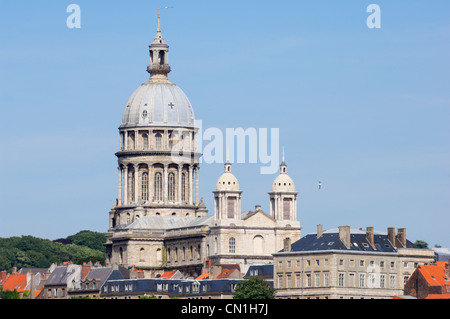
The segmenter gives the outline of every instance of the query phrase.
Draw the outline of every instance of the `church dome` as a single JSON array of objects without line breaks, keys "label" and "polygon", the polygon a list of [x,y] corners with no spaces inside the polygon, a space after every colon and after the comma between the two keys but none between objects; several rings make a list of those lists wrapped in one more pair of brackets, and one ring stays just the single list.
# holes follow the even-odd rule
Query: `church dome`
[{"label": "church dome", "polygon": [[276,177],[272,186],[272,191],[277,192],[285,192],[283,191],[295,192],[295,185],[293,181],[290,177],[290,176],[285,173],[279,173],[281,174]]},{"label": "church dome", "polygon": [[158,126],[193,127],[195,119],[193,109],[189,100],[182,90],[177,86],[169,81],[161,82],[148,81],[135,90],[127,102],[123,115],[122,123],[121,127],[144,126]]},{"label": "church dome", "polygon": [[220,191],[227,190],[238,191],[239,189],[239,183],[236,177],[230,172],[224,172],[219,178],[216,185],[216,190]]},{"label": "church dome", "polygon": [[219,191],[239,191],[239,183],[236,177],[231,172],[231,164],[227,161],[224,166],[225,166],[225,170],[224,172],[219,178],[216,185],[216,190]]},{"label": "church dome", "polygon": [[284,159],[284,148],[283,146],[282,164],[281,162],[280,169],[280,173],[275,179],[272,186],[272,192],[295,192],[295,185],[293,181],[289,175],[287,173],[287,166]]}]

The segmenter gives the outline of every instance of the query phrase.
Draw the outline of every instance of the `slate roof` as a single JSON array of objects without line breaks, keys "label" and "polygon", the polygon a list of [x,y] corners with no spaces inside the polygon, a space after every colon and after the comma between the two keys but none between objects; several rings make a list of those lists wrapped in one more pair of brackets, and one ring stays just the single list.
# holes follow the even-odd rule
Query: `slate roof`
[{"label": "slate roof", "polygon": [[[195,280],[189,279],[185,280],[177,279],[170,279],[155,278],[151,279],[136,279],[114,280],[107,280],[104,285],[100,293],[104,295],[129,294],[156,293],[181,294],[214,293],[232,292],[232,286],[243,280],[244,279],[217,279]],[[193,291],[193,285],[198,285],[198,291]],[[118,287],[118,291],[117,289],[112,290],[110,286]],[[105,291],[105,287],[108,289]]]},{"label": "slate roof", "polygon": [[273,277],[273,264],[268,264],[266,265],[251,265],[247,271],[244,277],[245,278],[252,276],[271,277]]},{"label": "slate roof", "polygon": [[83,281],[94,281],[94,280],[98,283],[102,284],[108,279],[112,272],[113,271],[111,267],[92,267],[87,275],[84,279]]},{"label": "slate roof", "polygon": [[165,230],[172,229],[193,227],[207,225],[207,226],[211,225],[214,218],[214,216],[199,217],[189,217],[167,216],[146,216],[142,217],[124,228],[129,229],[152,229]]},{"label": "slate roof", "polygon": [[69,277],[76,272],[77,269],[81,267],[81,266],[73,264],[69,266],[59,266],[55,267],[55,268],[48,278],[45,283],[46,286],[53,285],[66,285]]},{"label": "slate roof", "polygon": [[[291,245],[291,251],[296,252],[309,251],[318,251],[337,250],[361,252],[395,253],[398,251],[390,242],[386,233],[378,232],[374,232],[374,247],[370,244],[366,237],[366,231],[357,229],[351,229],[350,240],[351,244],[349,248],[346,247],[339,237],[339,231],[337,227],[323,232],[321,236],[317,238],[317,234],[309,234],[303,237]],[[416,248],[411,242],[407,240],[407,248]],[[284,253],[284,250],[279,251]]]}]

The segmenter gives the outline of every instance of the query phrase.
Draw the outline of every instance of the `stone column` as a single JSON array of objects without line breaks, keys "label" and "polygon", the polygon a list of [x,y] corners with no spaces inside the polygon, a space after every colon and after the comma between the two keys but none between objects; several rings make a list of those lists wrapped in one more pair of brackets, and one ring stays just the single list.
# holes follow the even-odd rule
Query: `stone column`
[{"label": "stone column", "polygon": [[138,199],[138,192],[139,186],[138,188],[139,182],[138,184],[139,178],[139,173],[138,164],[135,164],[134,167],[134,201],[137,205]]},{"label": "stone column", "polygon": [[137,150],[138,150],[138,130],[135,130],[135,135],[134,133],[135,137],[135,142],[134,149]]},{"label": "stone column", "polygon": [[195,169],[195,205],[198,205],[199,203],[199,167],[198,165]]},{"label": "stone column", "polygon": [[122,204],[122,169],[120,165],[118,167],[118,206],[121,206]]},{"label": "stone column", "polygon": [[164,164],[164,186],[163,184],[164,190],[164,203],[167,203],[168,201],[168,165],[166,164]]},{"label": "stone column", "polygon": [[192,205],[193,203],[193,167],[191,164],[189,167],[189,204]]},{"label": "stone column", "polygon": [[128,204],[128,165],[125,165],[124,168],[124,188],[123,186],[124,199],[123,204],[126,205]]},{"label": "stone column", "polygon": [[178,201],[181,205],[182,203],[182,186],[181,188],[182,181],[182,164],[179,164],[178,169]]}]

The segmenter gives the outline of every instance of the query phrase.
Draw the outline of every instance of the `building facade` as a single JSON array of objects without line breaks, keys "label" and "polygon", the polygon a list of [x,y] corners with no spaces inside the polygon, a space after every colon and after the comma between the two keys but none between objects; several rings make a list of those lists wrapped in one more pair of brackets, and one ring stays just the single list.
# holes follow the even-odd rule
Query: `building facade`
[{"label": "building facade", "polygon": [[322,299],[392,298],[397,295],[402,295],[405,284],[418,265],[434,262],[434,254],[432,250],[415,248],[413,244],[406,239],[406,229],[399,229],[396,236],[394,228],[389,228],[387,233],[375,232],[373,227],[367,227],[366,231],[359,229],[350,229],[350,226],[341,226],[337,229],[323,231],[322,226],[318,225],[316,234],[309,234],[281,251],[274,254],[274,285],[277,291],[277,298]]},{"label": "building facade", "polygon": [[280,168],[280,175],[276,178],[269,194],[270,212],[265,214],[258,205],[254,211],[242,211],[241,204],[242,193],[237,178],[233,175],[228,158],[214,191],[214,213],[210,215],[199,194],[199,159],[202,154],[197,148],[198,131],[192,105],[182,90],[168,79],[168,74],[171,70],[169,63],[169,48],[162,36],[159,13],[156,38],[149,47],[150,62],[147,70],[150,74],[150,79],[139,87],[131,96],[126,104],[119,130],[118,173],[118,196],[109,214],[109,224],[107,244],[107,261],[112,264],[133,266],[143,270],[148,279],[162,274],[164,270],[178,269],[195,277],[201,274],[207,260],[217,264],[239,264],[244,273],[250,264],[271,263],[273,259],[272,253],[282,249],[284,240],[297,241],[300,237],[300,224],[297,220],[297,195],[293,181],[287,174],[284,159]]}]

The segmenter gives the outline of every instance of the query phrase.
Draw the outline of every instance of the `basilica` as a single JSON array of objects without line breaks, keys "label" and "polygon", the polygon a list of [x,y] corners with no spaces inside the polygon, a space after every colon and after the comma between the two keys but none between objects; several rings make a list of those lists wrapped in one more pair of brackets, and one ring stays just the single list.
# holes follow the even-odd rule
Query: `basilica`
[{"label": "basilica", "polygon": [[189,100],[181,89],[167,78],[171,70],[169,63],[169,47],[162,36],[159,12],[156,37],[149,47],[150,60],[148,68],[150,79],[134,91],[126,104],[119,130],[118,171],[118,197],[110,211],[106,246],[108,263],[141,269],[147,278],[154,278],[168,270],[179,270],[191,276],[200,275],[207,264],[238,264],[243,273],[252,265],[273,263],[273,254],[283,249],[284,245],[300,240],[300,224],[297,220],[297,194],[294,183],[287,173],[287,166],[283,156],[279,174],[274,181],[269,192],[270,212],[266,213],[257,205],[253,211],[243,211],[241,207],[242,190],[238,180],[232,171],[232,165],[228,159],[212,193],[214,200],[214,211],[210,215],[199,193],[199,160],[202,154],[197,148],[198,129],[195,125],[194,110]]}]

